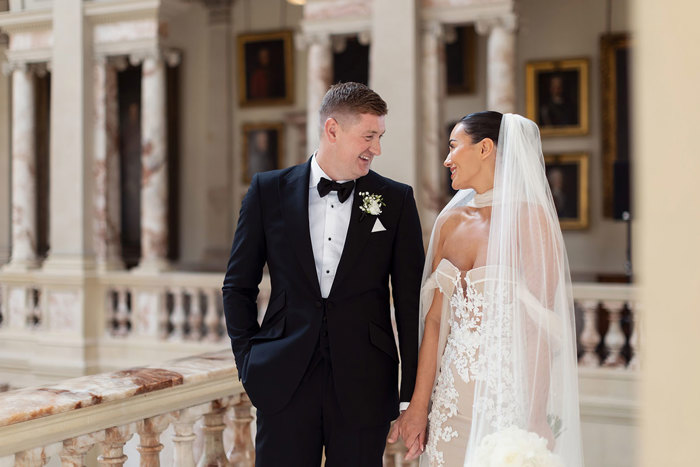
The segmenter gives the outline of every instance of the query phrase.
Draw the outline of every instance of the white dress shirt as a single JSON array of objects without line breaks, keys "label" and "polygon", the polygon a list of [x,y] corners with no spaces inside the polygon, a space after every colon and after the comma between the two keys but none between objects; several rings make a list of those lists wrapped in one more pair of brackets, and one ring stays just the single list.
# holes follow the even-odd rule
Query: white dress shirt
[{"label": "white dress shirt", "polygon": [[[352,210],[354,188],[348,199],[343,204],[339,201],[337,191],[332,191],[322,198],[319,194],[317,188],[318,183],[322,177],[332,180],[321,168],[314,154],[312,158],[309,181],[309,200],[308,209],[310,234],[316,270],[322,297],[327,298],[330,292],[344,247]],[[340,184],[345,181],[337,180]]]}]

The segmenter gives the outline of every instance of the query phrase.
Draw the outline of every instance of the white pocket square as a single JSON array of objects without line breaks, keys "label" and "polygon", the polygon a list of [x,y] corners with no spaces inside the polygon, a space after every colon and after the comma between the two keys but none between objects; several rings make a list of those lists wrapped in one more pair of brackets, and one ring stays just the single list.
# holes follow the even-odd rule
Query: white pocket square
[{"label": "white pocket square", "polygon": [[377,232],[385,231],[386,229],[381,222],[379,218],[377,218],[373,227],[372,232],[371,230],[372,233]]}]

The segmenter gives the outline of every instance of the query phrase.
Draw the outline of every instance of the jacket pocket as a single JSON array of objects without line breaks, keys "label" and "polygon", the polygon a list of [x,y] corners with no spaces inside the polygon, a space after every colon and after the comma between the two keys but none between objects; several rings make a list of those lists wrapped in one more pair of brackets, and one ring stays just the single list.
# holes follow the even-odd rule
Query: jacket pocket
[{"label": "jacket pocket", "polygon": [[384,352],[396,362],[398,363],[399,359],[395,341],[392,335],[388,334],[382,327],[370,321],[369,326],[369,330],[370,340],[374,346]]}]

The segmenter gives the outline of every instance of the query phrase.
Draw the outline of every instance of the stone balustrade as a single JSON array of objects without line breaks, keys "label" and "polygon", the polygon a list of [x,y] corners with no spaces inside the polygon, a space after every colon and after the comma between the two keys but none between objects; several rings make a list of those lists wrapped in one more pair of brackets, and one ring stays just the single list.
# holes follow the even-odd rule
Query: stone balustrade
[{"label": "stone balustrade", "polygon": [[579,368],[594,368],[598,367],[635,370],[640,369],[638,356],[640,339],[639,308],[636,298],[636,287],[624,284],[590,284],[581,283],[573,285],[573,292],[577,315],[581,319],[577,321],[579,357]]},{"label": "stone balustrade", "polygon": [[[233,359],[229,350],[171,361],[164,364],[66,380],[56,384],[15,390],[0,394],[0,466],[42,466],[56,456],[64,466],[86,466],[86,454],[97,445],[99,449],[98,465],[123,465],[127,460],[123,447],[135,434],[138,438],[137,450],[140,456],[140,465],[158,466],[163,443],[173,443],[173,466],[219,465],[252,466],[254,462],[254,451],[251,433],[251,404],[238,380]],[[171,424],[174,435],[167,441],[162,435]],[[202,424],[200,430],[194,430],[198,421]],[[231,443],[224,443],[226,431]],[[231,429],[224,423],[230,418]],[[200,439],[194,434],[201,431]]]}]

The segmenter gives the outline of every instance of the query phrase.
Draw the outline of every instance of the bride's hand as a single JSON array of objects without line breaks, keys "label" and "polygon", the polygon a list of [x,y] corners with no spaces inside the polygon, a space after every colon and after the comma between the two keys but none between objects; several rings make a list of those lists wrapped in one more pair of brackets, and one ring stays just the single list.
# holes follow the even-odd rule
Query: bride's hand
[{"label": "bride's hand", "polygon": [[388,440],[391,443],[396,442],[400,436],[403,440],[409,453],[413,450],[418,453],[415,457],[424,451],[425,434],[427,423],[427,410],[422,410],[418,409],[413,406],[409,406],[407,410],[401,414],[392,427]]},{"label": "bride's hand", "polygon": [[404,460],[409,461],[413,460],[419,457],[423,452],[425,448],[425,442],[426,432],[427,431],[423,430],[416,439],[411,447],[409,448]]}]

